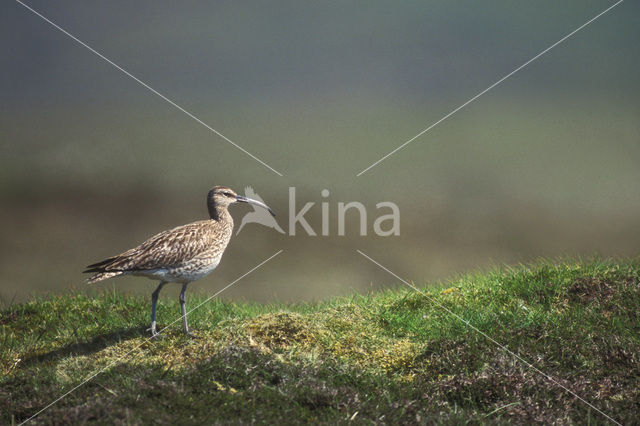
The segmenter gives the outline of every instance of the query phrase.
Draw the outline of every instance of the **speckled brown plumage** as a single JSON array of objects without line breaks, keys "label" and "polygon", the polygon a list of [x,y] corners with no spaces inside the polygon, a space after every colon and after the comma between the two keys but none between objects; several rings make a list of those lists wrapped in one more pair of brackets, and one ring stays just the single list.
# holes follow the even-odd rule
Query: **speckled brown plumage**
[{"label": "speckled brown plumage", "polygon": [[207,262],[219,261],[231,237],[233,228],[233,219],[226,209],[222,220],[204,220],[177,227],[160,233],[150,238],[138,246],[98,263],[88,266],[86,272],[98,272],[87,280],[90,284],[109,278],[127,273],[135,275],[158,275],[154,271],[165,270],[176,279],[169,282],[189,282],[194,280],[180,277],[180,271],[190,272],[207,266]]},{"label": "speckled brown plumage", "polygon": [[153,295],[152,302],[152,320],[151,327],[152,335],[156,335],[155,313],[158,294],[164,285],[171,282],[183,284],[180,298],[184,331],[190,335],[187,325],[184,296],[187,284],[207,275],[217,267],[232,235],[234,225],[232,216],[228,211],[228,205],[237,202],[246,202],[266,208],[273,214],[272,210],[263,203],[238,195],[228,187],[216,186],[207,194],[207,202],[210,218],[184,225],[159,233],[137,246],[120,254],[90,265],[84,272],[93,274],[87,281],[93,283],[122,275],[130,275],[143,276],[161,281]]}]

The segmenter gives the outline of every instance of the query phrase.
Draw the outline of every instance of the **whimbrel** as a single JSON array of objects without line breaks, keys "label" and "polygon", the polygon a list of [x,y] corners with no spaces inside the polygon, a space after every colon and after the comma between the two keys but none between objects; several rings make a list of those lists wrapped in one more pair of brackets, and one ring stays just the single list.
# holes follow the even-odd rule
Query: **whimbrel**
[{"label": "whimbrel", "polygon": [[153,337],[157,336],[156,325],[156,310],[158,297],[162,287],[168,283],[178,283],[183,285],[179,298],[184,332],[193,337],[187,325],[185,292],[188,284],[209,274],[217,267],[231,237],[234,225],[232,216],[228,211],[228,205],[238,202],[249,203],[265,208],[275,217],[273,210],[262,202],[239,195],[228,187],[216,186],[207,194],[207,203],[210,219],[195,222],[177,227],[160,233],[150,238],[138,246],[119,254],[88,266],[84,273],[95,273],[86,282],[93,283],[110,278],[125,275],[142,276],[159,281],[158,287],[152,294],[151,333]]}]

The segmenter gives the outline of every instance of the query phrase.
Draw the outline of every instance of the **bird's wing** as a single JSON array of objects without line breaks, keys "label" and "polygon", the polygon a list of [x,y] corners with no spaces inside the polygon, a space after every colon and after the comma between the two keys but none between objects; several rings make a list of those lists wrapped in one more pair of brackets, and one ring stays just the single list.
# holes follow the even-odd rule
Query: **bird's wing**
[{"label": "bird's wing", "polygon": [[224,242],[215,239],[213,235],[204,229],[201,222],[196,222],[162,232],[150,238],[138,246],[118,255],[88,267],[87,272],[124,271],[148,270],[179,266],[203,253],[212,249]]}]

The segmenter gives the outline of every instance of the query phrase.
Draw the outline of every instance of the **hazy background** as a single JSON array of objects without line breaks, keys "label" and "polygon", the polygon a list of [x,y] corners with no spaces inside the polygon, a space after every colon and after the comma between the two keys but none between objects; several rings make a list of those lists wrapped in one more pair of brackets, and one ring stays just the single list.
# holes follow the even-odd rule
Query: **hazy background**
[{"label": "hazy background", "polygon": [[[259,225],[247,225],[231,243],[216,273],[190,286],[210,295],[281,248],[281,255],[222,294],[225,298],[267,301],[310,300],[395,285],[398,281],[354,252],[360,249],[403,277],[417,282],[445,279],[473,269],[557,256],[635,256],[640,242],[640,5],[630,1],[622,4],[384,162],[357,178],[357,173],[612,4],[613,1],[288,2],[30,1],[29,5],[283,173],[278,176],[179,111],[17,3],[6,1],[0,7],[0,299],[7,303],[50,292],[85,289],[82,267],[128,248],[159,231],[206,217],[205,196],[212,185],[225,184],[241,192],[249,184],[278,212],[280,224],[287,230],[288,186],[297,186],[298,204],[316,202],[308,220],[320,232],[320,190],[329,189],[331,237],[286,236]],[[401,209],[401,237],[359,237],[357,223],[347,224],[347,237],[337,237],[337,202],[361,201],[369,207],[369,232],[377,215],[375,203],[393,200]],[[149,294],[155,284],[139,277],[104,282],[97,286]],[[232,206],[237,226],[248,206]]]}]

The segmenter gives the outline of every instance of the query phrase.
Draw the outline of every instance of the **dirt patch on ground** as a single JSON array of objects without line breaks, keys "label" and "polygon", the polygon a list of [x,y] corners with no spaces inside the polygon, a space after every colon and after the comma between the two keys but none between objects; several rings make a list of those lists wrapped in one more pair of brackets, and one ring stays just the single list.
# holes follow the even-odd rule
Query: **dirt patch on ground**
[{"label": "dirt patch on ground", "polygon": [[588,304],[596,300],[602,301],[611,299],[616,291],[615,283],[610,282],[600,278],[582,277],[575,280],[568,289],[568,293],[569,297],[572,302],[578,302],[584,304]]}]

